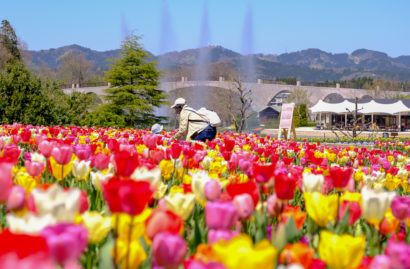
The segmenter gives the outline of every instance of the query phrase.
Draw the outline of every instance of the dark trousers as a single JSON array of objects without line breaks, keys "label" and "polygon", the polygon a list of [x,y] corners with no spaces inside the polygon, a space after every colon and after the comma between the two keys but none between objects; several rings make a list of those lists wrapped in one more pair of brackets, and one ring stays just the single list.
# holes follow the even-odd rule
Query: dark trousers
[{"label": "dark trousers", "polygon": [[203,142],[204,142],[207,140],[211,141],[216,137],[216,133],[217,133],[216,127],[213,127],[209,125],[208,126],[192,139],[195,140],[199,140]]}]

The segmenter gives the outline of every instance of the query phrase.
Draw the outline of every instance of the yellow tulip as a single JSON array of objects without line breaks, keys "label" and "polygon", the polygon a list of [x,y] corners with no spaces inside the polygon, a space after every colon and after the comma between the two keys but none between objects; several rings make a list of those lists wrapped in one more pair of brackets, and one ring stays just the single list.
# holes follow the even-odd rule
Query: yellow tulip
[{"label": "yellow tulip", "polygon": [[169,209],[176,214],[180,216],[185,220],[188,219],[192,212],[194,207],[195,201],[195,195],[191,193],[187,194],[179,193],[171,193],[165,197],[165,200]]},{"label": "yellow tulip", "polygon": [[64,165],[62,165],[58,164],[54,158],[52,156],[49,158],[52,170],[53,175],[56,179],[61,181],[62,180],[71,172],[73,164],[74,158],[75,158],[73,153],[73,156],[71,160],[68,164]]},{"label": "yellow tulip", "polygon": [[320,240],[318,248],[319,255],[322,260],[326,262],[327,266],[332,269],[356,268],[360,265],[362,260],[366,243],[364,236],[358,236],[354,237],[350,235],[337,235],[325,230],[320,233]]},{"label": "yellow tulip", "polygon": [[116,231],[119,237],[127,241],[129,237],[129,230],[131,225],[131,218],[132,220],[132,229],[131,240],[137,240],[145,234],[145,221],[148,219],[152,212],[152,209],[147,208],[140,214],[136,216],[131,216],[125,213],[117,214],[112,216],[112,225]]},{"label": "yellow tulip", "polygon": [[361,193],[355,192],[351,192],[347,191],[343,193],[340,198],[340,204],[344,203],[342,202],[345,201],[350,201],[359,202],[357,203],[361,204]]},{"label": "yellow tulip", "polygon": [[104,239],[109,231],[110,231],[112,226],[111,223],[111,218],[102,216],[100,213],[96,212],[92,212],[86,211],[82,216],[82,225],[87,229],[88,233],[88,242],[93,244],[98,243]]},{"label": "yellow tulip", "polygon": [[402,180],[397,176],[392,176],[389,172],[386,176],[386,180],[385,185],[388,190],[392,191],[396,189],[400,184]]},{"label": "yellow tulip", "polygon": [[170,160],[165,160],[165,159],[160,162],[160,164],[161,174],[164,180],[169,180],[171,176],[171,174],[174,170],[174,165],[172,161]]},{"label": "yellow tulip", "polygon": [[14,183],[21,186],[25,189],[26,194],[30,193],[36,186],[37,184],[36,180],[27,173],[22,171],[18,171],[14,178]]},{"label": "yellow tulip", "polygon": [[269,241],[265,239],[261,241],[253,247],[252,239],[248,236],[242,234],[232,238],[230,241],[221,240],[212,245],[212,251],[216,260],[230,269],[244,269],[275,268],[276,262],[277,250],[271,245]]},{"label": "yellow tulip", "polygon": [[154,198],[158,200],[162,198],[165,194],[166,191],[168,187],[169,186],[163,183],[164,182],[159,182],[159,183],[153,195]]},{"label": "yellow tulip", "polygon": [[[128,269],[135,268],[139,268],[146,258],[146,254],[143,248],[138,240],[134,240],[130,243],[123,238],[118,238],[116,241],[116,258],[115,260],[116,264],[121,264],[121,268]],[[128,262],[126,261],[128,256]]]},{"label": "yellow tulip", "polygon": [[305,191],[304,196],[306,208],[308,214],[319,226],[323,227],[327,226],[328,222],[333,222],[337,215],[337,195],[333,194],[334,195],[323,195],[317,192],[311,193],[306,193]]}]

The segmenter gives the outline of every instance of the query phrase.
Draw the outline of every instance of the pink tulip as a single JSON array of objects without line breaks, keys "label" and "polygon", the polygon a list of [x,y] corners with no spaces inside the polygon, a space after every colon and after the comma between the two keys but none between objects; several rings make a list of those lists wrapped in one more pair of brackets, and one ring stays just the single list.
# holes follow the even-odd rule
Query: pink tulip
[{"label": "pink tulip", "polygon": [[387,246],[385,251],[386,255],[390,258],[390,268],[409,268],[410,262],[410,245],[404,242],[392,242],[390,241]]},{"label": "pink tulip", "polygon": [[3,162],[1,163],[0,164],[0,203],[2,203],[6,201],[8,194],[9,191],[13,185],[12,176],[11,169],[12,171],[13,164],[11,163]]},{"label": "pink tulip", "polygon": [[19,185],[14,185],[10,190],[8,194],[7,201],[7,208],[10,210],[20,210],[24,207],[25,201],[25,192],[24,188]]},{"label": "pink tulip", "polygon": [[187,245],[185,241],[181,236],[177,234],[172,234],[167,232],[163,232],[156,235],[153,241],[152,250],[152,255],[154,256],[156,264],[163,267],[168,268],[177,268],[183,261],[187,252]]},{"label": "pink tulip", "polygon": [[35,177],[39,175],[43,172],[45,166],[44,162],[30,161],[26,161],[25,163],[25,167],[27,171],[30,176]]},{"label": "pink tulip", "polygon": [[232,202],[207,202],[205,209],[205,220],[206,224],[209,229],[224,229],[228,230],[232,228],[235,224],[238,219],[238,215],[237,211]]},{"label": "pink tulip", "polygon": [[58,146],[55,146],[52,150],[51,154],[58,164],[63,165],[64,165],[68,164],[71,160],[73,152],[72,146],[70,145],[62,145]]},{"label": "pink tulip", "polygon": [[219,182],[216,180],[211,180],[207,182],[206,181],[204,188],[204,194],[207,200],[212,201],[219,199],[221,192],[221,188]]},{"label": "pink tulip", "polygon": [[370,264],[369,269],[388,269],[392,268],[390,266],[391,262],[390,258],[386,255],[379,255],[375,256]]},{"label": "pink tulip", "polygon": [[78,145],[74,147],[76,156],[81,160],[88,160],[90,158],[91,154],[91,149],[89,145]]},{"label": "pink tulip", "polygon": [[69,223],[64,223],[53,226],[48,226],[42,230],[41,234],[46,240],[48,246],[50,250],[50,255],[53,259],[56,262],[63,265],[77,261],[78,259],[85,249],[87,245],[87,230],[82,226]]},{"label": "pink tulip", "polygon": [[230,230],[218,229],[210,229],[208,232],[208,243],[211,244],[215,243],[222,239],[226,241],[228,241],[233,237],[239,234],[239,232],[234,231]]},{"label": "pink tulip", "polygon": [[276,194],[271,194],[273,195],[269,196],[266,203],[267,203],[267,207],[268,213],[272,216],[276,216],[280,214],[283,208],[283,203],[277,198]]},{"label": "pink tulip", "polygon": [[247,193],[246,193],[239,195],[235,196],[233,200],[233,204],[236,208],[240,219],[248,219],[252,214],[254,210],[254,203],[252,197]]},{"label": "pink tulip", "polygon": [[156,147],[157,143],[157,139],[158,139],[157,135],[153,134],[145,134],[143,137],[143,141],[145,146],[146,146],[150,149],[152,149]]},{"label": "pink tulip", "polygon": [[398,197],[400,196],[395,196],[392,202],[391,206],[393,215],[398,219],[398,220],[403,221],[410,217],[410,197],[406,196]]},{"label": "pink tulip", "polygon": [[47,158],[49,158],[51,155],[53,148],[53,143],[46,140],[42,140],[38,145],[39,152]]},{"label": "pink tulip", "polygon": [[94,162],[94,166],[99,170],[104,170],[108,168],[110,160],[110,156],[108,155],[102,154],[104,153],[100,153],[96,155],[95,154]]},{"label": "pink tulip", "polygon": [[249,167],[250,169],[251,163],[249,160],[244,159],[240,159],[238,162],[238,166],[240,170],[244,172],[248,171]]}]

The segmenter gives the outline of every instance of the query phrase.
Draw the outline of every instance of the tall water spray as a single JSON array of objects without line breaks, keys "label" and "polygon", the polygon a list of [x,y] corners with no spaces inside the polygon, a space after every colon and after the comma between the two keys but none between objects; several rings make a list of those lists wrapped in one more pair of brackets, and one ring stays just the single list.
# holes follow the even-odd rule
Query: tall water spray
[{"label": "tall water spray", "polygon": [[253,43],[254,39],[253,32],[253,12],[252,7],[249,3],[244,19],[242,35],[242,47],[241,52],[243,56],[241,62],[240,68],[241,78],[246,81],[252,82],[256,82],[256,77],[255,60],[253,55],[254,51]]},{"label": "tall water spray", "polygon": [[121,19],[121,41],[124,41],[126,37],[130,34],[130,32],[126,18],[124,14],[122,14]]},{"label": "tall water spray", "polygon": [[[172,25],[172,21],[167,1],[166,0],[162,0],[161,11],[160,37],[159,42],[159,46],[158,69],[162,71],[162,76],[160,79],[161,87],[164,87],[165,82],[169,82],[171,78],[170,75],[170,68],[172,64],[169,60],[165,54],[173,49],[175,44],[175,39],[173,30]],[[155,109],[154,114],[158,116],[162,116],[167,117],[171,119],[175,117],[175,115],[168,105],[165,105]],[[175,100],[169,95],[169,102],[171,103]],[[167,122],[170,123],[170,121]]]},{"label": "tall water spray", "polygon": [[172,63],[170,63],[168,58],[164,54],[171,51],[174,47],[175,39],[172,27],[172,22],[167,2],[166,0],[163,0],[161,8],[161,17],[159,49],[159,59],[158,57],[159,63],[158,68],[163,71],[163,75],[160,81],[170,81],[170,76],[169,69]]},{"label": "tall water spray", "polygon": [[[208,17],[208,7],[207,0],[204,0],[200,33],[199,44],[199,54],[197,55],[197,59],[194,71],[194,75],[193,79],[196,81],[202,81],[209,80],[210,57],[210,53],[211,49],[209,46],[210,42],[210,31]],[[190,96],[194,106],[198,108],[207,105],[208,98],[206,89],[197,88],[195,91],[195,96]]]}]

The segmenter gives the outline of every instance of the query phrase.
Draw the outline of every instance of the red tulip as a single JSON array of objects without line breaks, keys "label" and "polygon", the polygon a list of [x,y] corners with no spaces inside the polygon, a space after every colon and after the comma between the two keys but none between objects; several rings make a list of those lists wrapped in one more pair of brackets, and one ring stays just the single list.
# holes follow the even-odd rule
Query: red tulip
[{"label": "red tulip", "polygon": [[12,233],[8,230],[4,230],[0,232],[0,242],[2,242],[0,245],[0,257],[10,254],[16,255],[19,259],[23,259],[29,256],[35,256],[39,257],[48,258],[49,256],[49,250],[46,241],[43,237],[39,236],[34,236],[23,234],[16,234]]},{"label": "red tulip", "polygon": [[104,170],[108,168],[110,160],[110,156],[108,155],[102,154],[104,153],[100,153],[96,155],[95,155],[94,159],[94,163],[95,167],[99,170]]},{"label": "red tulip", "polygon": [[88,210],[89,204],[87,194],[88,193],[84,190],[81,191],[80,202],[80,212],[81,214]]},{"label": "red tulip", "polygon": [[353,168],[351,167],[345,167],[333,166],[329,168],[329,173],[331,178],[333,182],[333,186],[337,189],[341,189],[346,187],[351,177],[353,172]]},{"label": "red tulip", "polygon": [[339,219],[342,219],[346,213],[347,210],[349,210],[349,225],[353,225],[358,219],[360,219],[362,212],[361,213],[361,208],[358,202],[352,201],[343,201],[339,208]]},{"label": "red tulip", "polygon": [[246,193],[250,194],[254,203],[255,208],[256,207],[258,203],[259,199],[259,191],[257,186],[255,182],[253,181],[249,181],[245,183],[231,183],[227,185],[226,190],[229,195],[232,199],[236,196],[239,195]]},{"label": "red tulip", "polygon": [[138,166],[139,162],[138,157],[138,155],[134,154],[129,153],[131,152],[125,151],[119,151],[114,154],[115,165],[115,169],[118,176],[123,177],[130,177],[131,175]]},{"label": "red tulip", "polygon": [[9,190],[11,189],[13,185],[12,172],[11,172],[13,165],[12,163],[2,162],[0,162],[0,204],[6,201]]},{"label": "red tulip", "polygon": [[225,150],[231,152],[235,146],[235,140],[225,139],[224,142],[225,146]]},{"label": "red tulip", "polygon": [[17,145],[9,144],[5,146],[3,150],[3,155],[2,159],[4,159],[4,161],[12,163],[17,163],[21,153],[21,151]]},{"label": "red tulip", "polygon": [[148,203],[151,198],[152,194],[150,187],[150,183],[145,181],[123,180],[116,178],[112,178],[104,185],[103,190],[104,196],[112,213],[124,212],[131,215],[136,215],[140,214]]},{"label": "red tulip", "polygon": [[295,189],[297,184],[298,178],[293,176],[294,175],[290,174],[286,171],[283,171],[275,175],[275,190],[277,197],[281,200],[290,200],[293,198]]},{"label": "red tulip", "polygon": [[168,232],[176,234],[182,230],[183,224],[182,218],[171,211],[167,210],[156,209],[150,216],[146,221],[146,233],[148,237],[152,240],[155,236],[157,234],[161,232]]},{"label": "red tulip", "polygon": [[275,169],[274,164],[267,165],[255,163],[254,165],[253,163],[253,175],[257,183],[265,183],[269,181],[273,176],[274,170]]},{"label": "red tulip", "polygon": [[176,143],[175,143],[173,144],[172,144],[170,148],[171,150],[171,152],[170,153],[172,158],[175,159],[179,158],[179,157],[181,154],[182,150],[182,146],[180,144]]}]

